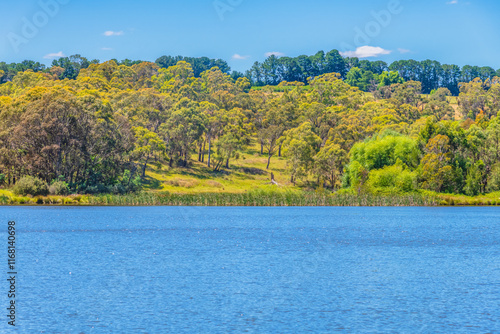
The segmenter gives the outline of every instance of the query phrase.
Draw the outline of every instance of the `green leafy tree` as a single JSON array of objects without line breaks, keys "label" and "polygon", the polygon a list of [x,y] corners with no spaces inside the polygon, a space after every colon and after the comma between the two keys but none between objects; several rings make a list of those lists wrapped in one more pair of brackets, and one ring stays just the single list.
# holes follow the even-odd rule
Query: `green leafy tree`
[{"label": "green leafy tree", "polygon": [[395,71],[389,71],[391,72],[384,71],[379,77],[379,83],[378,88],[379,88],[383,86],[390,86],[393,84],[401,84],[405,81],[400,77],[399,73]]},{"label": "green leafy tree", "polygon": [[371,71],[361,69],[356,67],[350,69],[346,76],[345,82],[352,86],[358,87],[361,90],[367,92],[376,90],[379,80],[378,76]]},{"label": "green leafy tree", "polygon": [[459,106],[463,116],[475,119],[477,115],[481,112],[485,110],[487,101],[487,94],[483,86],[483,82],[479,79],[469,82],[460,84],[460,93],[458,101]]},{"label": "green leafy tree", "polygon": [[423,189],[435,190],[433,191],[440,192],[445,187],[446,183],[451,183],[453,176],[453,167],[450,165],[452,156],[450,150],[451,150],[449,137],[442,135],[437,135],[430,140],[425,149],[426,153],[421,162],[420,169],[420,177]]},{"label": "green leafy tree", "polygon": [[332,189],[336,188],[340,185],[343,169],[348,160],[347,152],[340,147],[340,145],[329,142],[314,156],[314,165],[313,169],[316,176],[329,182]]},{"label": "green leafy tree", "polygon": [[480,160],[475,163],[468,169],[467,174],[464,190],[466,195],[471,196],[475,196],[484,191],[485,180],[484,177],[485,171],[485,167],[484,162]]},{"label": "green leafy tree", "polygon": [[239,155],[238,151],[242,149],[249,143],[248,129],[243,122],[244,118],[242,110],[238,108],[234,108],[224,115],[223,122],[222,134],[217,143],[216,160],[217,161],[214,170],[219,170],[223,163],[225,163],[225,168],[229,168],[229,162],[231,158],[237,158]]},{"label": "green leafy tree", "polygon": [[157,133],[150,131],[145,128],[141,127],[135,127],[133,128],[135,135],[136,141],[134,150],[132,153],[135,158],[142,166],[142,177],[146,177],[146,170],[148,162],[157,154],[159,155],[164,154],[166,147],[164,142]]},{"label": "green leafy tree", "polygon": [[500,191],[500,163],[496,163],[491,167],[491,171],[488,177],[487,182],[487,186],[486,190],[489,192],[493,192]]},{"label": "green leafy tree", "polygon": [[497,117],[492,118],[485,132],[486,138],[486,143],[485,147],[487,152],[489,162],[495,163],[500,162],[500,120],[497,115]]},{"label": "green leafy tree", "polygon": [[408,167],[413,168],[417,167],[419,159],[419,150],[416,141],[408,137],[400,135],[396,133],[388,131],[365,142],[357,143],[352,149],[350,153],[351,158],[351,162],[357,161],[368,170],[378,169],[396,164],[397,161],[400,161]]},{"label": "green leafy tree", "polygon": [[295,183],[297,179],[301,179],[309,173],[312,168],[314,161],[314,156],[316,155],[318,146],[321,142],[321,138],[316,135],[312,130],[312,125],[308,122],[306,122],[296,128],[286,131],[283,136],[283,150],[284,156],[288,158],[287,163],[287,167],[291,174],[291,182]]},{"label": "green leafy tree", "polygon": [[200,112],[198,105],[185,97],[177,106],[177,109],[172,112],[171,116],[165,123],[161,125],[159,131],[167,147],[167,151],[170,158],[169,164],[172,168],[174,160],[178,161],[180,165],[186,167],[190,158],[190,154],[195,144],[205,132],[206,115]]}]

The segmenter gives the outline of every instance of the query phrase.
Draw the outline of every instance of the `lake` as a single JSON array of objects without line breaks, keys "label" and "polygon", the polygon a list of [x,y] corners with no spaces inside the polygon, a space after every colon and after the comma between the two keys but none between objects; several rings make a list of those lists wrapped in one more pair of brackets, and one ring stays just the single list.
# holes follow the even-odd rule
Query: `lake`
[{"label": "lake", "polygon": [[[500,208],[326,208],[108,207],[0,207],[0,239],[3,244],[3,275],[7,278],[7,222],[15,219],[17,231],[16,329],[18,333],[309,333],[500,333]],[[6,315],[8,282],[4,281],[0,290],[3,311],[0,332],[9,332]]]}]

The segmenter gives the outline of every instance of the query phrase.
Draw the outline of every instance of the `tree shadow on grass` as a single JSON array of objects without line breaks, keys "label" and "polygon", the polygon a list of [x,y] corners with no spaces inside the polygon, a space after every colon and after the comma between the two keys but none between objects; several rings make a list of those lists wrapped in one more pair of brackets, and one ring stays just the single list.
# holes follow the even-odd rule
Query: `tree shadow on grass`
[{"label": "tree shadow on grass", "polygon": [[144,188],[151,190],[159,190],[163,188],[163,183],[159,180],[148,176],[142,180],[142,184]]},{"label": "tree shadow on grass", "polygon": [[258,168],[250,167],[233,167],[232,169],[236,170],[241,173],[252,175],[266,175],[269,173],[266,171]]}]

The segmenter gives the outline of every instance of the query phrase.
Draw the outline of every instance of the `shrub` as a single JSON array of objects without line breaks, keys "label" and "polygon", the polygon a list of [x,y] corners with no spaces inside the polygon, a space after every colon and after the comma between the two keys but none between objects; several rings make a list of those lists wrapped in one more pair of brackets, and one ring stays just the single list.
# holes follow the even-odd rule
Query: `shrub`
[{"label": "shrub", "polygon": [[368,170],[379,169],[396,164],[398,160],[409,167],[417,167],[419,151],[416,141],[410,138],[391,131],[387,131],[362,142],[356,143],[351,150],[351,164],[356,161]]},{"label": "shrub", "polygon": [[24,176],[18,180],[13,189],[14,194],[24,196],[29,195],[36,196],[41,195],[46,196],[49,192],[48,184],[44,181],[36,177],[28,176]]},{"label": "shrub", "polygon": [[68,195],[70,191],[69,187],[67,183],[63,181],[56,181],[51,184],[49,188],[49,193],[52,195]]},{"label": "shrub", "polygon": [[403,169],[402,165],[395,165],[393,166],[387,166],[382,169],[370,171],[367,183],[369,188],[376,192],[380,192],[380,190],[390,190],[390,192],[410,192],[415,190],[416,186],[416,173]]},{"label": "shrub", "polygon": [[98,184],[94,185],[86,185],[82,186],[79,190],[80,193],[89,194],[102,194],[107,193],[109,192],[109,188],[106,186],[101,184]]}]

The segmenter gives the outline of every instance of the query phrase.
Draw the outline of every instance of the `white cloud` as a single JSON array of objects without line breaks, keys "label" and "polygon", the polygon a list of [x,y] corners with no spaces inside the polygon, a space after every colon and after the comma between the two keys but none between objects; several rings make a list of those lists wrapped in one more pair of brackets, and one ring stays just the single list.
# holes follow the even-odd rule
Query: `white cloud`
[{"label": "white cloud", "polygon": [[124,32],[122,31],[105,31],[103,34],[103,35],[108,37],[113,36],[120,36],[124,34]]},{"label": "white cloud", "polygon": [[106,51],[111,51],[114,49],[112,48],[106,47],[102,47],[101,50]]},{"label": "white cloud", "polygon": [[341,52],[342,57],[343,56],[352,57],[362,58],[377,57],[377,56],[390,54],[393,51],[387,50],[386,50],[380,47],[366,46],[361,46],[363,47],[358,47],[355,51],[351,51]]},{"label": "white cloud", "polygon": [[398,51],[402,54],[408,53],[412,51],[408,49],[398,48]]},{"label": "white cloud", "polygon": [[233,60],[245,60],[251,57],[249,56],[243,56],[238,54],[234,54],[232,57]]},{"label": "white cloud", "polygon": [[448,5],[453,5],[458,4],[458,0],[453,0],[446,3]]},{"label": "white cloud", "polygon": [[268,52],[264,54],[266,55],[264,56],[269,57],[273,55],[276,57],[280,57],[285,56],[285,54],[281,52],[273,51],[275,52]]},{"label": "white cloud", "polygon": [[61,51],[57,53],[50,53],[44,56],[43,58],[46,59],[51,59],[65,57],[64,53]]}]

